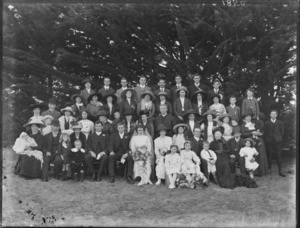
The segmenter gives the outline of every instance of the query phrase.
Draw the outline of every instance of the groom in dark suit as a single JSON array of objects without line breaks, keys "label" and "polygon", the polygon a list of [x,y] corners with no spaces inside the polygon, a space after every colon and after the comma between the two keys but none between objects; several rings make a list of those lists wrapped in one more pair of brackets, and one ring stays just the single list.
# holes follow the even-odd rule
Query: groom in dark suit
[{"label": "groom in dark suit", "polygon": [[130,135],[125,133],[125,126],[124,122],[119,122],[117,125],[117,130],[119,131],[111,135],[111,137],[109,147],[108,168],[109,175],[112,179],[112,182],[114,182],[115,172],[115,163],[116,161],[120,161],[127,166],[127,181],[129,184],[133,184],[134,182],[132,178],[133,172],[133,166],[134,162],[131,151],[130,151],[129,147]]},{"label": "groom in dark suit", "polygon": [[279,173],[280,176],[285,177],[286,175],[282,172],[281,168],[281,145],[284,133],[284,127],[282,122],[278,120],[277,119],[277,114],[278,114],[276,110],[271,110],[270,115],[271,119],[266,122],[265,127],[265,131],[264,136],[265,134],[266,149],[269,166],[269,174],[271,171],[272,157],[274,152],[276,155],[276,157]]}]

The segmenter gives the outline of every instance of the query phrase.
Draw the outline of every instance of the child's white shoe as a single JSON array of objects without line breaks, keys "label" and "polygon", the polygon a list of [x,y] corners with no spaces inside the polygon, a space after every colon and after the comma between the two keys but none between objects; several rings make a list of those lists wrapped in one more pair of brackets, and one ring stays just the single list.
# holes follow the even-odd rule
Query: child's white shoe
[{"label": "child's white shoe", "polygon": [[174,185],[170,185],[169,188],[171,189],[175,189],[175,186]]},{"label": "child's white shoe", "polygon": [[144,185],[144,181],[142,179],[138,184],[138,186],[140,186]]},{"label": "child's white shoe", "polygon": [[160,185],[161,184],[161,180],[159,179],[156,183],[156,185]]}]

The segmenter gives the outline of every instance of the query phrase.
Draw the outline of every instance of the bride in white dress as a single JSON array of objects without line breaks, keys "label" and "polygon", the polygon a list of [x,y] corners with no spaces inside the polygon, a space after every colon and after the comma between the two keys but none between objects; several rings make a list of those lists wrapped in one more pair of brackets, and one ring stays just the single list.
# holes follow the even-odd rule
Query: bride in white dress
[{"label": "bride in white dress", "polygon": [[151,170],[151,160],[153,156],[151,150],[152,152],[152,146],[151,137],[148,133],[146,129],[141,125],[138,125],[135,130],[130,142],[130,149],[131,149],[134,161],[134,178],[141,176],[141,181],[137,184],[140,186],[146,184],[153,184],[150,180]]}]

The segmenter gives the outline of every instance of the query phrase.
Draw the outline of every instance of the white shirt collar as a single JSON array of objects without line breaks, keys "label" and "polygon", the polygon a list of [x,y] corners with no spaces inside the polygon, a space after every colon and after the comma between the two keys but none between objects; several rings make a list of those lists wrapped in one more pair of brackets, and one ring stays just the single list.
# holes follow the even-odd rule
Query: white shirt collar
[{"label": "white shirt collar", "polygon": [[161,114],[164,118],[167,114],[168,113],[166,113],[165,115]]},{"label": "white shirt collar", "polygon": [[108,90],[109,88],[109,86],[104,86],[104,88]]},{"label": "white shirt collar", "polygon": [[198,141],[201,139],[194,136],[194,138]]},{"label": "white shirt collar", "polygon": [[98,136],[103,132],[99,132],[95,131],[95,132]]},{"label": "white shirt collar", "polygon": [[126,87],[122,87],[122,90],[126,90],[128,88]]},{"label": "white shirt collar", "polygon": [[124,131],[121,135],[121,133],[119,133],[120,138],[123,138],[124,134]]},{"label": "white shirt collar", "polygon": [[145,85],[140,85],[140,86],[143,90],[145,87]]},{"label": "white shirt collar", "polygon": [[196,84],[196,83],[193,84],[198,87],[199,87],[200,83]]}]

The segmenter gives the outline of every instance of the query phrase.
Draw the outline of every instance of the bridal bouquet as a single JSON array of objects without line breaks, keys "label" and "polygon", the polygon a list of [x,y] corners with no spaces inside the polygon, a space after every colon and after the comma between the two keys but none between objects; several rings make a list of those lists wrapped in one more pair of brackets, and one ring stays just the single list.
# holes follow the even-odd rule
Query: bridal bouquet
[{"label": "bridal bouquet", "polygon": [[134,161],[143,161],[143,164],[145,167],[146,163],[146,162],[151,155],[149,151],[148,152],[146,147],[141,147],[137,149],[138,150],[134,152],[133,157]]}]

